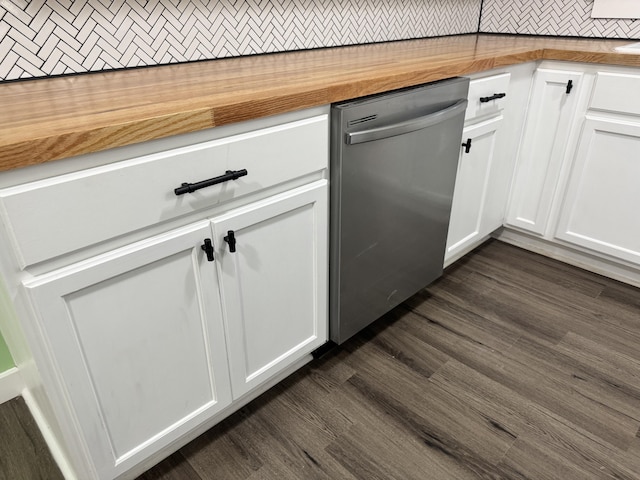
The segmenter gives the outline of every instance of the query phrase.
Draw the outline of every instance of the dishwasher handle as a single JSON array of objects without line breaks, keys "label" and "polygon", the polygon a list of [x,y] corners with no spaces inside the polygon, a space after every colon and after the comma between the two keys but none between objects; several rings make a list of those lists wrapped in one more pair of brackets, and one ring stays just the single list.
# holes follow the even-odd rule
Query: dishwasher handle
[{"label": "dishwasher handle", "polygon": [[432,126],[449,119],[463,112],[467,106],[467,99],[461,99],[452,105],[446,108],[427,115],[396,123],[389,125],[351,133],[346,133],[345,139],[346,143],[350,145],[387,138],[423,129]]}]

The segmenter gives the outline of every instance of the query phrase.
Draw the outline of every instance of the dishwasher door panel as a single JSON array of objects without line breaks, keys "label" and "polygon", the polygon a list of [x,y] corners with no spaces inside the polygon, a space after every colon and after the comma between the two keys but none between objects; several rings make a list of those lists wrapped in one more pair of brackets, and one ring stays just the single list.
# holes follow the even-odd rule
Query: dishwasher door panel
[{"label": "dishwasher door panel", "polygon": [[[332,196],[331,339],[339,344],[426,286],[442,274],[444,254],[459,152],[464,110],[464,104],[458,113],[431,126],[386,138],[348,145],[345,140],[340,147],[340,160],[332,163]],[[347,139],[342,132],[341,139]]]}]

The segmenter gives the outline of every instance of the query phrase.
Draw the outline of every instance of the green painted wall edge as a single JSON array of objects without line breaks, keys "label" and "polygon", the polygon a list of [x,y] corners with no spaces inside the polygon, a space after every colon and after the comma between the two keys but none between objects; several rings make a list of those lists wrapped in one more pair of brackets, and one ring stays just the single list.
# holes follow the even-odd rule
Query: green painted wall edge
[{"label": "green painted wall edge", "polygon": [[[15,363],[11,355],[1,330],[10,326],[12,321],[15,322],[12,312],[9,308],[9,296],[2,280],[0,277],[0,373],[4,372],[15,366]],[[8,330],[4,330],[6,334]]]},{"label": "green painted wall edge", "polygon": [[4,372],[4,371],[8,370],[14,366],[14,362],[9,352],[8,348],[4,339],[0,333],[0,373]]}]

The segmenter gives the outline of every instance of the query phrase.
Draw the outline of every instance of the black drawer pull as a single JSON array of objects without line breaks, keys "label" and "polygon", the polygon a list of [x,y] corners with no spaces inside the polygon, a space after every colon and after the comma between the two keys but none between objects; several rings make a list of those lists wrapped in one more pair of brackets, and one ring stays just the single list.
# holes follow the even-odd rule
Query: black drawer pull
[{"label": "black drawer pull", "polygon": [[470,153],[470,152],[472,141],[471,137],[470,139],[469,137],[465,143],[462,143],[462,146],[465,147],[465,153]]},{"label": "black drawer pull", "polygon": [[506,95],[506,93],[496,93],[491,96],[487,97],[480,97],[480,102],[482,103],[486,103],[497,99],[504,98]]},{"label": "black drawer pull", "polygon": [[223,175],[199,182],[195,183],[182,183],[180,187],[174,189],[175,196],[193,192],[200,189],[218,184],[231,180],[235,180],[248,174],[247,169],[242,169],[237,171],[227,170],[224,175]]}]

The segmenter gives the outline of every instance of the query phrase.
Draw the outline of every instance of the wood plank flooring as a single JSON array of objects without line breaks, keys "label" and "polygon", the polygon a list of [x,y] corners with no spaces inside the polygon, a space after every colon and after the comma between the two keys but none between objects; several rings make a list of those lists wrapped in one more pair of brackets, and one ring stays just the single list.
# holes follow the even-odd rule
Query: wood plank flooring
[{"label": "wood plank flooring", "polygon": [[447,480],[488,479],[570,480],[611,479],[640,479],[640,290],[493,240],[450,267],[439,280],[346,343],[308,365],[138,478],[142,480],[394,479]]},{"label": "wood plank flooring", "polygon": [[533,479],[537,480],[640,479],[640,290],[493,240],[447,270],[442,278],[341,347],[318,359],[139,478],[144,480],[177,479],[229,480],[280,479]]},{"label": "wood plank flooring", "polygon": [[63,480],[63,476],[54,461],[42,436],[23,399],[19,397],[0,404],[0,480]]}]

